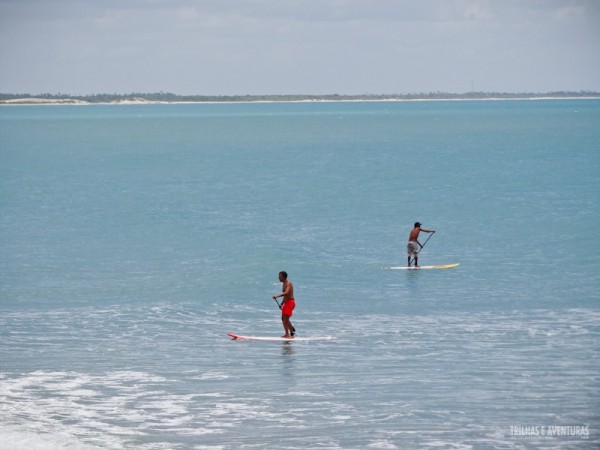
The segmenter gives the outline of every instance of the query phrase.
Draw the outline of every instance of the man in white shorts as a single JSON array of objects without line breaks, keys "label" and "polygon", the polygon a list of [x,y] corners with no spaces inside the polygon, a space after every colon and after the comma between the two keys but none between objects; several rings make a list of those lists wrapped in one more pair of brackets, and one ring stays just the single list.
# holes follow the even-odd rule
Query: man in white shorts
[{"label": "man in white shorts", "polygon": [[408,263],[408,267],[411,267],[411,261],[414,257],[415,267],[418,267],[418,254],[420,250],[423,247],[418,240],[419,233],[422,231],[428,233],[434,233],[434,230],[430,230],[422,229],[420,222],[416,222],[413,229],[411,231],[409,237],[409,241],[407,245]]}]

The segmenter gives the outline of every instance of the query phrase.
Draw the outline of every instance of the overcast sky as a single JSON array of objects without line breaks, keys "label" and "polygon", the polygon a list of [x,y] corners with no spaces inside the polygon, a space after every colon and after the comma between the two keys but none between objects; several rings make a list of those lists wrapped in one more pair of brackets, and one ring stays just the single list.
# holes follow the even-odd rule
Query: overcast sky
[{"label": "overcast sky", "polygon": [[226,95],[257,94],[391,94],[396,93],[492,91],[499,92],[600,91],[600,0],[0,0],[0,93],[57,93],[80,95],[99,93],[170,92],[177,94]]}]

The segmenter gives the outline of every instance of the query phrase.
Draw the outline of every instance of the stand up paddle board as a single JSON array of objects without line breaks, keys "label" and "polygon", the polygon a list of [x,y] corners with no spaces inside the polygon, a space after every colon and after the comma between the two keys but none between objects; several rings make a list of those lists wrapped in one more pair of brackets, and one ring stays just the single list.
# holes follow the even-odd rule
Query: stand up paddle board
[{"label": "stand up paddle board", "polygon": [[440,265],[434,265],[414,267],[414,266],[409,267],[407,266],[384,266],[383,269],[396,270],[417,270],[440,269],[448,269],[453,268],[459,266],[460,263],[452,263],[454,264]]},{"label": "stand up paddle board", "polygon": [[242,340],[265,341],[273,341],[278,342],[286,341],[284,342],[299,341],[315,341],[334,340],[337,338],[332,336],[312,337],[296,337],[292,338],[274,337],[248,336],[239,335],[230,333],[227,334],[234,340]]}]

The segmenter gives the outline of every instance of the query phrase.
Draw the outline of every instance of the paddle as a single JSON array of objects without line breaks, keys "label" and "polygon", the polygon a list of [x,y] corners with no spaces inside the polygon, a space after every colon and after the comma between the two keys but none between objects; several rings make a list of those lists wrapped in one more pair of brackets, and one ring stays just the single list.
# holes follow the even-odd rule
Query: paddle
[{"label": "paddle", "polygon": [[[276,300],[278,299],[273,298],[273,299],[277,304],[280,310],[282,309],[282,305]],[[291,330],[295,335],[296,331],[294,327],[291,323],[290,321]]]},{"label": "paddle", "polygon": [[[436,232],[434,231],[430,233],[429,232],[429,237],[427,239],[423,244],[420,249],[419,252],[420,253],[428,241],[433,235]],[[415,258],[412,258],[411,262],[410,260],[410,265],[414,264]]]}]

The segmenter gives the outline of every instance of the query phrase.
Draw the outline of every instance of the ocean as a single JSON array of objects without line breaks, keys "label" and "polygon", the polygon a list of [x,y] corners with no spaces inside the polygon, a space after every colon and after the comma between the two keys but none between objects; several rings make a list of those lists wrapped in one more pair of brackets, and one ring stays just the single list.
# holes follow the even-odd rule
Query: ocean
[{"label": "ocean", "polygon": [[[598,183],[600,170],[600,100],[558,100],[13,106],[0,106],[0,449],[20,450],[141,449],[584,449],[600,447],[600,216]],[[277,277],[285,269],[295,286],[297,306],[292,319],[299,336],[336,336],[335,341],[259,342],[230,340],[226,333],[277,337],[283,333],[280,312],[272,297],[282,289]],[[383,270],[382,266],[407,264],[406,241],[415,221],[436,232],[421,251],[420,265],[460,263],[455,269],[417,271]]]}]

